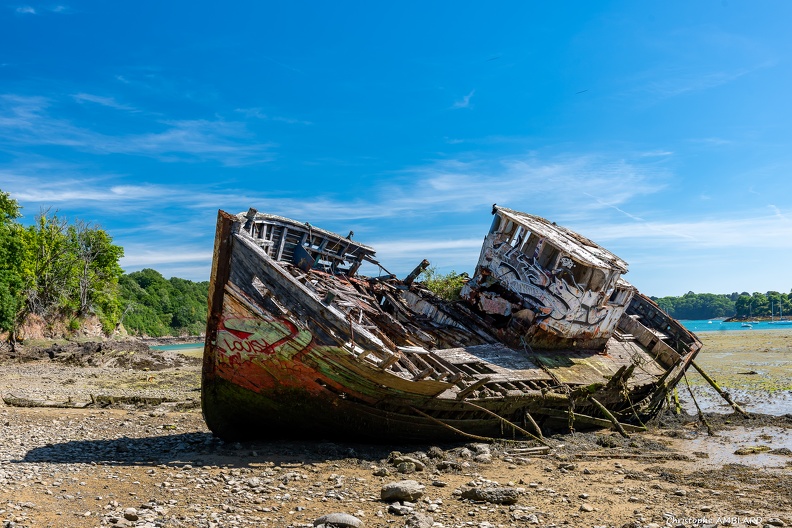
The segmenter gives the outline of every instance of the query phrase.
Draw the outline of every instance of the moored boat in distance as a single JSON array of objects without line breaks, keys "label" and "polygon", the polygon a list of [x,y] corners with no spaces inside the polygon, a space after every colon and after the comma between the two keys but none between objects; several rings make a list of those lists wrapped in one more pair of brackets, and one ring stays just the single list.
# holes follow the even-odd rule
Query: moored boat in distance
[{"label": "moored boat in distance", "polygon": [[642,428],[642,421],[655,416],[702,346],[699,339],[621,277],[629,269],[623,260],[581,235],[542,218],[493,205],[493,219],[474,272],[455,301],[441,299],[416,280],[429,263],[424,261],[402,280],[389,273],[373,278],[357,274],[364,261],[379,265],[373,248],[304,222],[252,210],[236,215],[218,212],[202,376],[202,409],[209,429],[224,439],[309,438],[395,441],[433,441],[455,439],[541,436],[542,429],[605,426],[628,431]]}]

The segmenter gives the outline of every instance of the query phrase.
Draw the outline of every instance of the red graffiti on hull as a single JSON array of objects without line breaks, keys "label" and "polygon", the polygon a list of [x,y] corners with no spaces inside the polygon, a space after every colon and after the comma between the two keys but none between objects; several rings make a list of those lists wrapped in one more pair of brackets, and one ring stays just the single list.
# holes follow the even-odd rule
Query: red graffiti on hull
[{"label": "red graffiti on hull", "polygon": [[304,386],[306,380],[313,380],[315,375],[311,369],[298,361],[297,356],[311,347],[312,337],[308,331],[299,329],[292,321],[280,319],[226,317],[219,326],[217,337],[217,364],[218,372],[221,376],[238,385],[259,392],[265,389],[288,385],[293,381],[295,386]]},{"label": "red graffiti on hull", "polygon": [[272,333],[273,327],[284,327],[288,333],[284,336],[271,343],[266,342],[263,338],[255,336],[264,332],[248,332],[243,330],[227,327],[225,321],[221,322],[218,331],[218,346],[230,355],[238,354],[244,356],[249,356],[262,354],[267,355],[273,354],[279,346],[293,340],[301,332],[292,322],[285,320],[277,320],[277,321],[262,323],[267,325],[267,333]]}]

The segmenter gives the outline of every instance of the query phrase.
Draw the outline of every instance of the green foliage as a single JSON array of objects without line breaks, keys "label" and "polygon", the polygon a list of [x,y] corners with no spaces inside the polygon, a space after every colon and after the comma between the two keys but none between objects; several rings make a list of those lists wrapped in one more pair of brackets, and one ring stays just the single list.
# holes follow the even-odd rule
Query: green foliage
[{"label": "green foliage", "polygon": [[772,315],[778,318],[781,313],[792,318],[792,293],[787,294],[772,291],[764,293],[757,292],[752,293],[712,294],[705,293],[699,294],[691,292],[679,297],[652,298],[663,310],[673,317],[679,319],[709,319],[721,317],[770,317],[772,308]]},{"label": "green foliage", "polygon": [[769,291],[765,293],[754,292],[751,296],[745,292],[738,297],[735,308],[737,317],[778,317],[783,314],[785,318],[792,317],[792,293],[788,294],[784,294],[776,291]]},{"label": "green foliage", "polygon": [[13,338],[13,331],[16,325],[24,282],[22,272],[23,247],[20,235],[21,226],[15,220],[20,217],[20,208],[17,202],[11,198],[8,193],[0,192],[0,332],[11,332]]},{"label": "green foliage", "polygon": [[459,274],[454,271],[444,275],[437,273],[436,267],[432,266],[423,271],[421,275],[424,285],[437,296],[450,301],[459,300],[460,292],[468,277],[466,274]]},{"label": "green foliage", "polygon": [[13,337],[14,328],[30,314],[36,314],[48,320],[66,320],[69,328],[74,329],[79,326],[79,321],[90,315],[98,316],[106,332],[114,330],[120,316],[117,291],[118,278],[123,274],[118,262],[123,255],[123,248],[112,243],[112,239],[104,230],[79,221],[72,224],[54,214],[44,212],[37,216],[32,226],[24,227],[15,220],[20,217],[20,206],[8,194],[0,191],[0,331],[11,331]]},{"label": "green foliage", "polygon": [[160,273],[152,269],[145,269],[122,276],[120,283],[120,300],[125,307],[124,324],[128,331],[138,334],[156,337],[167,335],[198,335],[205,330],[207,310],[208,289],[209,285],[208,281],[198,283],[178,278],[165,279]]},{"label": "green foliage", "polygon": [[710,293],[697,294],[693,292],[689,292],[680,297],[665,297],[654,300],[664,311],[673,317],[679,319],[708,319],[720,317],[729,317],[735,314],[735,302],[731,300],[730,295],[720,294],[708,294]]}]

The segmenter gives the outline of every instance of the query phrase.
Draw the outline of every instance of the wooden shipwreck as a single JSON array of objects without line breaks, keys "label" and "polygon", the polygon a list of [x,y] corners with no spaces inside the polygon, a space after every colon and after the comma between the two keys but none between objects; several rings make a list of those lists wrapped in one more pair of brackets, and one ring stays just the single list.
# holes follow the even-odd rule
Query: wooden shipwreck
[{"label": "wooden shipwreck", "polygon": [[441,300],[416,280],[427,261],[402,280],[390,274],[373,278],[358,275],[358,268],[366,261],[378,264],[373,248],[305,223],[252,210],[238,216],[219,211],[213,261],[202,382],[202,408],[208,426],[216,435],[229,439],[289,437],[400,441],[434,441],[461,438],[536,438],[548,427],[608,426],[624,431],[634,430],[657,413],[700,349],[700,341],[622,278],[628,264],[587,238],[537,216],[493,206],[494,217],[473,276],[465,284],[459,301]]}]

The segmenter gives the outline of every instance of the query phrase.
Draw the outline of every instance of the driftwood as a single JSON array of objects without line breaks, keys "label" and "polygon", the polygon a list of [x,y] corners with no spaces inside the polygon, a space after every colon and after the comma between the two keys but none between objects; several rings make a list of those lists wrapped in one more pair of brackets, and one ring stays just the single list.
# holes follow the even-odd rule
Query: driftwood
[{"label": "driftwood", "polygon": [[609,458],[632,459],[659,460],[683,460],[688,461],[692,459],[685,455],[675,453],[671,454],[653,453],[621,453],[617,452],[605,453],[574,453],[573,456],[580,458]]},{"label": "driftwood", "polygon": [[716,381],[703,371],[699,365],[693,361],[689,362],[701,376],[712,386],[725,401],[731,405],[734,410],[746,417],[750,415],[742,409],[739,405],[732,400],[728,392],[724,391],[716,382]]},{"label": "driftwood", "polygon": [[[577,413],[572,413],[574,420],[586,424],[609,428],[613,426],[612,421],[605,419],[592,417],[590,416]],[[570,414],[569,411],[558,409],[547,408],[549,409],[542,409],[540,413],[547,415],[568,418]],[[620,423],[620,425],[625,431],[634,432],[646,432],[646,427],[632,425],[630,424]]]},{"label": "driftwood", "polygon": [[38,407],[61,408],[84,408],[92,405],[92,401],[82,402],[74,402],[69,399],[67,401],[39,400],[18,397],[11,395],[9,395],[2,398],[5,405],[13,407]]},{"label": "driftwood", "polygon": [[622,425],[618,421],[612,413],[601,403],[593,397],[589,396],[588,398],[611,422],[614,428],[625,438],[629,438],[629,436]]},{"label": "driftwood", "polygon": [[164,398],[153,397],[133,396],[90,395],[91,400],[79,402],[72,401],[70,396],[66,401],[44,400],[17,397],[9,394],[9,395],[1,397],[6,406],[17,407],[27,407],[32,408],[36,407],[55,408],[75,408],[80,409],[92,406],[105,407],[116,404],[130,404],[156,406],[166,403],[171,403],[180,404],[186,406],[195,406],[198,402],[190,401],[181,401]]},{"label": "driftwood", "polygon": [[550,453],[551,449],[549,446],[538,446],[540,447],[521,448],[517,448],[509,450],[506,454],[509,455],[518,455],[522,456],[531,455],[545,455]]}]

